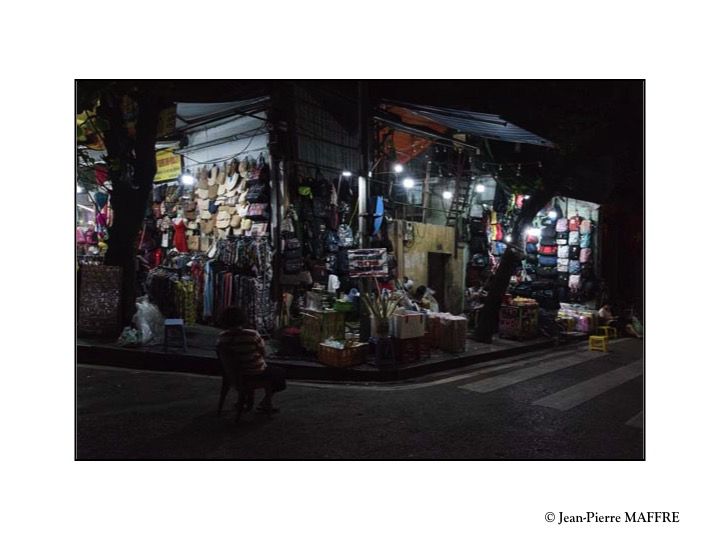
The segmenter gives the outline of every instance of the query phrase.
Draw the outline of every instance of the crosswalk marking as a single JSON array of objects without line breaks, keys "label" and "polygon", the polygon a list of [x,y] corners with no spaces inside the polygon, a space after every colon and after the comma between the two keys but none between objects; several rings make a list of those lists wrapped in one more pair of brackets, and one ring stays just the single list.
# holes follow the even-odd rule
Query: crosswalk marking
[{"label": "crosswalk marking", "polygon": [[509,373],[481,380],[476,382],[461,386],[460,388],[480,393],[487,393],[562,369],[576,365],[588,361],[604,357],[608,354],[602,353],[603,354],[584,352],[569,356],[556,359],[537,365],[523,369],[516,370]]},{"label": "crosswalk marking", "polygon": [[641,375],[643,368],[641,360],[632,363],[587,380],[533,402],[533,404],[560,410],[566,411]]},{"label": "crosswalk marking", "polygon": [[643,421],[644,411],[640,411],[640,412],[631,418],[626,422],[626,425],[631,426],[631,427],[642,428],[643,424]]}]

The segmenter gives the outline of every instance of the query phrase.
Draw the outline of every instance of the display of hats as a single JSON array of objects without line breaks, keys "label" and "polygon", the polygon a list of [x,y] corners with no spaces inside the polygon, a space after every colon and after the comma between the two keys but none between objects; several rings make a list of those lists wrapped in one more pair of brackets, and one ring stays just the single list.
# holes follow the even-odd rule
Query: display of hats
[{"label": "display of hats", "polygon": [[223,183],[219,183],[218,186],[218,195],[224,195],[226,192],[226,185]]},{"label": "display of hats", "polygon": [[202,210],[200,214],[200,218],[204,220],[207,220],[212,219],[213,216],[209,210]]},{"label": "display of hats", "polygon": [[216,226],[220,229],[224,229],[230,226],[231,220],[231,215],[225,211],[221,211],[223,212],[218,212]]},{"label": "display of hats", "polygon": [[199,228],[199,224],[196,218],[192,220],[189,220],[187,224],[188,229],[195,230],[196,230]]},{"label": "display of hats", "polygon": [[196,186],[200,189],[207,190],[209,186],[208,181],[208,173],[207,169],[204,167],[199,171],[198,186]]},{"label": "display of hats", "polygon": [[203,199],[207,199],[209,195],[209,193],[208,189],[204,189],[198,188],[195,193],[198,198]]},{"label": "display of hats", "polygon": [[199,200],[198,201],[198,208],[202,211],[207,211],[209,208],[209,203],[210,203],[209,199],[201,199]]},{"label": "display of hats", "polygon": [[209,174],[208,180],[208,184],[210,187],[218,185],[218,178],[219,168],[215,165],[211,167]]},{"label": "display of hats", "polygon": [[232,230],[238,229],[240,228],[242,221],[242,217],[237,214],[231,216],[230,226],[234,229]]},{"label": "display of hats", "polygon": [[229,192],[236,188],[240,180],[240,175],[238,171],[238,164],[235,160],[229,165],[228,177],[226,181],[227,189]]},{"label": "display of hats", "polygon": [[210,199],[214,199],[217,197],[218,193],[219,185],[215,184],[210,186],[208,190],[208,196]]},{"label": "display of hats", "polygon": [[238,170],[239,174],[242,179],[247,179],[250,175],[251,168],[250,167],[249,159],[246,157],[238,164]]}]

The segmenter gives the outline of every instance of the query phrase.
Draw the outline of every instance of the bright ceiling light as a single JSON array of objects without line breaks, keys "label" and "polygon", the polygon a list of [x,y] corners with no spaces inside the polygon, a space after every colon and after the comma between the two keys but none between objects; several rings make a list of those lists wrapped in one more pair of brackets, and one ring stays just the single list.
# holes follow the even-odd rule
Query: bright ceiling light
[{"label": "bright ceiling light", "polygon": [[475,188],[475,191],[478,193],[482,193],[485,191],[485,187],[484,184],[477,184]]},{"label": "bright ceiling light", "polygon": [[82,193],[84,190],[81,185],[76,185],[76,193]]},{"label": "bright ceiling light", "polygon": [[528,200],[530,197],[530,195],[524,195],[523,199],[524,198],[526,200]]},{"label": "bright ceiling light", "polygon": [[539,236],[541,232],[539,228],[530,228],[526,229],[526,235],[534,236],[537,237]]},{"label": "bright ceiling light", "polygon": [[408,177],[406,177],[402,182],[404,188],[409,189],[413,187],[414,187],[415,182],[412,178]]},{"label": "bright ceiling light", "polygon": [[556,219],[558,216],[557,212],[555,210],[551,210],[548,214],[549,218],[552,219]]},{"label": "bright ceiling light", "polygon": [[393,169],[395,173],[399,173],[403,172],[404,168],[402,164],[397,163],[397,164],[394,165]]},{"label": "bright ceiling light", "polygon": [[512,240],[512,236],[509,234],[505,236],[505,241],[507,242],[511,242]]},{"label": "bright ceiling light", "polygon": [[447,190],[442,193],[442,197],[447,200],[451,199],[453,195],[451,191],[447,191]]},{"label": "bright ceiling light", "polygon": [[352,176],[352,172],[346,170],[342,172],[342,176],[345,177],[350,177]]},{"label": "bright ceiling light", "polygon": [[186,185],[190,185],[194,184],[195,180],[194,176],[187,172],[183,174],[182,173],[181,180],[182,184]]}]

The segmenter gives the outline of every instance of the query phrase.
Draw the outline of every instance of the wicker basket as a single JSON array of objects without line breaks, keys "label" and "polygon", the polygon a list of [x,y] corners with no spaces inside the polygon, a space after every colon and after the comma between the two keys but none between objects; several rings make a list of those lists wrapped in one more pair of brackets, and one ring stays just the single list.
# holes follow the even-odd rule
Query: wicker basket
[{"label": "wicker basket", "polygon": [[80,266],[77,329],[79,334],[90,335],[117,335],[120,330],[121,273],[120,267],[108,266],[84,266]]},{"label": "wicker basket", "polygon": [[318,350],[318,361],[325,365],[344,368],[364,363],[366,359],[368,351],[368,344],[364,343],[343,349],[336,349],[320,343]]}]

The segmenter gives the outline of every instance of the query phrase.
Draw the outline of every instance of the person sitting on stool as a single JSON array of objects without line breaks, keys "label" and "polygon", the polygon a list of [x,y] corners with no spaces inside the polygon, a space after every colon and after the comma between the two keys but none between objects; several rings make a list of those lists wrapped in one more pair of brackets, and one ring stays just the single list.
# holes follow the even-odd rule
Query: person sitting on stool
[{"label": "person sitting on stool", "polygon": [[219,334],[217,345],[218,350],[222,350],[221,360],[225,366],[226,362],[234,363],[226,372],[236,369],[240,370],[240,374],[245,381],[252,383],[260,383],[265,391],[265,395],[258,407],[257,411],[270,413],[279,411],[272,404],[272,394],[286,389],[285,370],[279,367],[268,366],[265,361],[265,345],[263,339],[256,330],[252,328],[245,311],[237,307],[229,307],[224,311],[221,321],[221,326],[226,329]]}]

